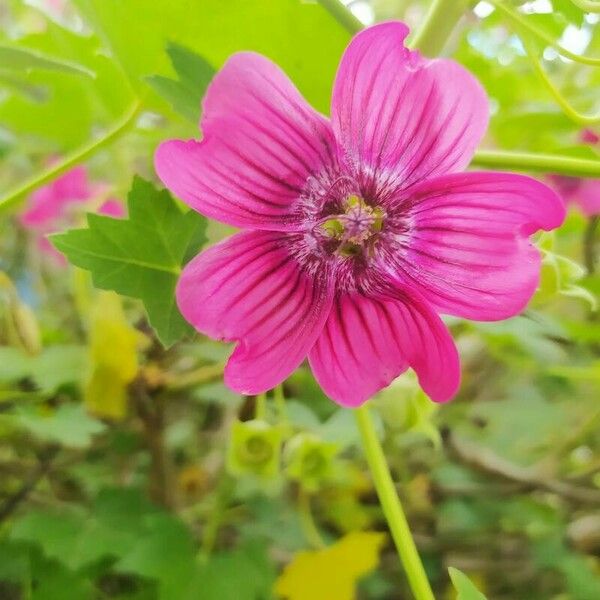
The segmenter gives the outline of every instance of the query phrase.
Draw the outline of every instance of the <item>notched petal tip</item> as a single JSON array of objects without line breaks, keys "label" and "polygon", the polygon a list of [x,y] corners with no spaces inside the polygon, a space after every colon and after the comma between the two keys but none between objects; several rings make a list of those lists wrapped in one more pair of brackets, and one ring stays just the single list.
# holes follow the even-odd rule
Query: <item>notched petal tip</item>
[{"label": "notched petal tip", "polygon": [[172,140],[163,141],[156,149],[154,155],[154,166],[157,174],[163,185],[180,198],[185,201],[184,195],[186,195],[181,184],[181,174],[183,170],[189,168],[186,163],[200,144],[201,143],[193,139],[187,140],[172,139]]},{"label": "notched petal tip", "polygon": [[332,124],[337,141],[343,149],[345,159],[350,165],[371,177],[376,176],[405,189],[426,178],[445,173],[461,171],[468,165],[475,149],[486,131],[489,119],[489,103],[483,87],[471,73],[457,62],[447,59],[430,60],[404,46],[408,28],[402,22],[388,22],[370,28],[360,33],[353,39],[342,57],[335,80],[331,106]]},{"label": "notched petal tip", "polygon": [[456,395],[460,382],[460,369],[458,352],[447,327],[420,296],[411,297],[388,286],[385,297],[368,297],[358,293],[349,293],[337,297],[324,329],[309,353],[309,362],[315,377],[328,397],[344,407],[358,407],[390,383],[410,367],[417,373],[421,387],[435,402],[444,402]]},{"label": "notched petal tip", "polygon": [[204,251],[186,265],[177,286],[176,293],[178,305],[185,319],[210,338],[238,342],[225,368],[225,383],[239,393],[250,394],[263,392],[280,383],[303,361],[320,332],[329,313],[332,297],[329,280],[314,278],[302,270],[288,251],[288,238],[280,233],[261,231],[246,231],[237,234]]},{"label": "notched petal tip", "polygon": [[405,46],[404,42],[410,32],[408,25],[401,21],[393,20],[381,22],[366,28],[356,34],[352,39],[351,44],[359,40],[373,39],[378,37],[381,38],[385,37],[400,45]]}]

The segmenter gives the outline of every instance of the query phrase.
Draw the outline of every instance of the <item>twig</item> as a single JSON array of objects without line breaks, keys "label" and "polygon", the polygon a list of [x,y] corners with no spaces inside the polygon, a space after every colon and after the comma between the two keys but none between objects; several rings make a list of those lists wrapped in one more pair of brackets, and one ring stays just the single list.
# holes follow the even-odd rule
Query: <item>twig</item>
[{"label": "twig", "polygon": [[223,376],[224,362],[211,365],[205,365],[184,373],[170,374],[165,375],[165,386],[171,390],[178,390],[203,384]]},{"label": "twig", "polygon": [[50,468],[52,462],[59,450],[59,446],[55,445],[51,445],[44,450],[39,456],[37,465],[31,472],[18,490],[12,495],[8,497],[0,507],[0,522],[4,521],[9,518],[18,507],[22,503],[26,500],[42,478],[46,475]]},{"label": "twig", "polygon": [[461,461],[477,469],[490,474],[502,477],[508,480],[518,482],[529,489],[541,488],[559,495],[567,499],[579,502],[595,504],[600,503],[600,491],[589,488],[574,486],[566,482],[551,478],[537,466],[525,467],[516,465],[494,453],[490,450],[447,431],[444,437],[446,444]]},{"label": "twig", "polygon": [[163,507],[172,508],[173,501],[170,466],[164,442],[164,399],[157,395],[151,398],[143,380],[138,377],[131,386],[132,395],[138,416],[142,422],[144,430],[144,436],[151,460],[151,465],[149,481],[149,493],[152,500]]}]

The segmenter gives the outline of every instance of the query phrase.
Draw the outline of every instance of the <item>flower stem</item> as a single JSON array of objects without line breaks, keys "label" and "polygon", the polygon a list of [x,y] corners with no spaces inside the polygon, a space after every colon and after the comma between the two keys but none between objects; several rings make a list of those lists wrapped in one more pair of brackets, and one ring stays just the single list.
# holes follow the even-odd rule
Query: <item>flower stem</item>
[{"label": "flower stem", "polygon": [[[412,536],[411,531],[390,473],[383,450],[380,444],[367,405],[354,410],[361,437],[363,447],[380,503],[415,600],[435,600],[432,590]],[[433,0],[423,23],[415,35],[410,45],[427,56],[435,56],[441,51],[459,19],[464,13],[471,0]]]},{"label": "flower stem", "polygon": [[284,424],[287,424],[288,420],[284,393],[283,388],[283,384],[279,384],[274,388],[273,393],[274,398],[276,407],[278,412],[280,421]]},{"label": "flower stem", "polygon": [[306,490],[300,488],[298,494],[298,510],[301,522],[302,528],[308,542],[316,549],[322,549],[326,546],[322,538],[314,519],[311,504],[311,500],[310,496]]},{"label": "flower stem", "polygon": [[521,171],[532,171],[561,174],[576,177],[600,178],[600,160],[588,159],[583,159],[571,156],[547,154],[500,151],[477,151],[470,165],[482,167]]},{"label": "flower stem", "polygon": [[362,443],[371,472],[376,490],[402,564],[414,596],[416,600],[435,600],[411,533],[407,520],[397,493],[381,446],[377,437],[368,407],[364,405],[354,411],[359,430],[361,435]]},{"label": "flower stem", "polygon": [[592,66],[600,66],[600,57],[592,57],[585,55],[579,55],[569,50],[560,44],[551,35],[547,34],[544,30],[533,24],[520,13],[516,11],[510,6],[504,3],[503,0],[487,0],[491,4],[519,29],[526,31],[538,39],[552,47],[562,56],[570,59],[576,62]]},{"label": "flower stem", "polygon": [[260,420],[265,420],[267,416],[267,412],[266,395],[265,393],[261,393],[256,395],[255,402],[255,419]]},{"label": "flower stem", "polygon": [[91,142],[69,154],[59,163],[46,170],[39,175],[35,176],[16,188],[8,192],[0,198],[0,213],[16,207],[26,198],[28,194],[59,176],[75,165],[84,161],[102,148],[107,146],[119,137],[133,124],[141,109],[141,101],[137,98],[123,115],[105,135],[99,139]]},{"label": "flower stem", "polygon": [[578,125],[592,125],[600,123],[600,111],[593,115],[586,115],[576,110],[563,95],[557,86],[552,81],[550,77],[544,69],[540,61],[536,56],[533,46],[526,36],[521,36],[521,41],[532,66],[539,77],[561,108],[565,114],[569,118]]},{"label": "flower stem", "polygon": [[600,222],[600,216],[596,215],[590,217],[584,236],[584,257],[588,275],[593,275],[596,271],[596,240]]},{"label": "flower stem", "polygon": [[355,34],[363,29],[363,25],[354,15],[354,14],[343,5],[340,0],[317,0],[331,15],[341,25],[351,34]]},{"label": "flower stem", "polygon": [[584,11],[590,13],[600,13],[600,2],[591,0],[571,0],[571,2]]},{"label": "flower stem", "polygon": [[422,25],[416,32],[409,45],[420,50],[425,56],[432,57],[439,55],[457,23],[464,13],[471,0],[434,0],[431,4],[428,12]]}]

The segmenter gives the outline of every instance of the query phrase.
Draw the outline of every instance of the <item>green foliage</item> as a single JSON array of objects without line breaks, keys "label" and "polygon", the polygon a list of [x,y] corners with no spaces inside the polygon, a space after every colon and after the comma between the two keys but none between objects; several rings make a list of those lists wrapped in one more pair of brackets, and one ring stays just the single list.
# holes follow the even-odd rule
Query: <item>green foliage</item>
[{"label": "green foliage", "polygon": [[[36,598],[50,598],[50,592],[68,581],[74,589],[64,592],[73,596],[57,596],[77,599],[92,598],[93,587],[103,581],[113,580],[113,587],[129,577],[128,589],[147,590],[147,597],[159,600],[194,600],[199,597],[208,600],[260,600],[268,595],[274,576],[263,546],[257,543],[229,552],[220,552],[205,562],[198,561],[193,541],[188,528],[179,519],[149,504],[137,489],[105,489],[97,497],[89,514],[77,509],[64,509],[60,512],[33,511],[16,521],[11,531],[9,540],[0,545],[0,556],[8,555],[0,567],[0,579],[25,583],[35,570],[36,578],[41,578],[41,591],[36,590]],[[45,571],[51,564],[54,568],[54,576]],[[155,583],[155,591],[147,587],[146,581]]]},{"label": "green foliage", "polygon": [[16,425],[25,429],[34,437],[44,441],[55,442],[71,448],[84,448],[90,445],[94,435],[101,433],[106,428],[103,424],[87,415],[81,405],[64,404],[55,409],[49,409],[45,407],[39,407],[23,406],[17,410],[15,421]]},{"label": "green foliage", "polygon": [[30,379],[39,390],[44,393],[50,393],[55,391],[63,385],[71,384],[81,380],[86,358],[84,347],[72,345],[54,345],[45,349],[38,355],[31,356],[19,349],[10,347],[0,347],[0,382],[14,382],[25,379]]},{"label": "green foliage", "polygon": [[[44,152],[61,154],[90,140],[93,126],[105,127],[122,113],[131,100],[131,95],[118,64],[100,51],[100,40],[95,34],[81,36],[51,21],[46,21],[43,28],[15,28],[19,35],[18,40],[8,36],[9,27],[0,28],[0,46],[19,51],[23,68],[18,70],[14,62],[0,61],[0,87],[12,91],[0,104],[0,120],[3,128],[19,138],[19,146],[15,150],[22,152],[31,149],[34,156]],[[22,179],[24,166],[31,171],[32,167],[28,160],[23,163],[11,163],[13,183]],[[26,13],[19,23],[20,27],[32,16]],[[20,6],[18,12],[27,10]]]},{"label": "green foliage", "polygon": [[0,71],[18,71],[28,73],[36,70],[49,71],[56,71],[73,74],[95,77],[94,73],[85,67],[72,62],[58,59],[30,50],[23,49],[18,47],[4,46],[0,46]]},{"label": "green foliage", "polygon": [[183,46],[171,42],[166,49],[178,79],[157,75],[149,77],[148,81],[155,91],[169,101],[177,112],[194,123],[198,123],[200,114],[200,104],[207,87],[215,72],[214,68],[200,56]]},{"label": "green foliage", "polygon": [[52,240],[57,249],[64,253],[73,264],[90,271],[95,285],[102,289],[112,290],[125,295],[141,299],[146,309],[150,323],[165,346],[169,346],[191,330],[183,319],[176,306],[174,289],[182,266],[204,244],[206,220],[194,211],[183,212],[166,190],[159,191],[149,182],[136,177],[128,197],[129,219],[123,220],[88,214],[88,229],[79,229],[53,236]]},{"label": "green foliage", "polygon": [[308,98],[322,111],[328,108],[332,80],[340,56],[349,36],[318,4],[287,0],[276,2],[265,2],[261,0],[230,0],[225,7],[221,0],[206,0],[201,3],[190,0],[174,3],[168,0],[156,0],[151,3],[141,0],[76,0],[96,30],[101,32],[133,81],[139,86],[141,79],[164,71],[166,64],[164,49],[167,43],[174,42],[180,44],[204,57],[212,65],[221,65],[234,51],[251,50],[263,53],[279,64]]},{"label": "green foliage", "polygon": [[475,586],[464,573],[457,569],[452,567],[449,568],[449,573],[454,587],[457,592],[457,596],[456,600],[486,600],[486,597],[480,592],[479,592]]},{"label": "green foliage", "polygon": [[[307,368],[301,366],[285,383],[285,402],[270,392],[257,416],[254,400],[228,390],[221,375],[232,346],[198,336],[176,343],[191,330],[177,310],[173,291],[181,269],[209,238],[211,244],[231,233],[232,229],[185,211],[169,194],[138,178],[129,193],[129,217],[121,221],[91,214],[84,224],[76,207],[57,225],[56,246],[91,276],[40,254],[36,236],[22,228],[17,215],[0,219],[0,598],[10,600],[266,600],[277,596],[317,600],[410,598],[410,593],[390,542],[383,544],[384,520],[364,461],[354,416],[325,397]],[[600,321],[591,309],[600,292],[600,275],[589,266],[599,249],[588,220],[574,205],[566,222],[555,234],[535,239],[544,255],[541,284],[534,301],[521,316],[498,323],[474,323],[445,317],[461,352],[463,385],[457,401],[433,406],[409,372],[372,401],[378,432],[419,544],[436,597],[478,600],[489,598],[597,600],[600,596],[598,503],[600,496],[599,462]],[[196,136],[202,98],[214,73],[234,51],[260,51],[279,64],[316,108],[327,114],[335,69],[350,36],[319,3],[300,0],[179,0],[73,0],[63,12],[44,0],[0,0],[0,189],[9,190],[86,145],[85,165],[99,192],[93,202],[124,198],[134,172],[153,178],[152,155],[162,139]],[[490,99],[491,125],[484,143],[488,148],[549,152],[597,160],[599,148],[581,144],[580,125],[562,112],[524,54],[517,29],[497,9],[481,19],[470,13],[444,50],[478,76]],[[552,14],[542,4],[515,0],[508,3],[529,23],[553,38],[590,40],[585,54],[600,57],[600,28],[569,0],[551,0]],[[591,114],[597,109],[600,70],[561,60],[544,44],[534,44],[545,72],[577,109]],[[366,0],[378,21],[402,18],[415,25],[432,0]],[[115,138],[105,136],[134,105],[140,108]],[[474,583],[457,569],[444,570],[447,564],[464,565]],[[93,286],[142,301],[99,293]]]}]

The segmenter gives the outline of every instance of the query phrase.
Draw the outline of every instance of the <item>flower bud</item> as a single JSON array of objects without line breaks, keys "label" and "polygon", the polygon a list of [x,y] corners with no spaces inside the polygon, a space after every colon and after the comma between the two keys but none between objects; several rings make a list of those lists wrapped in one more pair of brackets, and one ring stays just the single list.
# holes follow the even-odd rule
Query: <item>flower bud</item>
[{"label": "flower bud", "polygon": [[276,476],[279,470],[282,439],[281,429],[276,426],[272,426],[260,419],[243,422],[238,421],[233,424],[227,458],[227,470],[234,476],[248,475],[248,474],[265,478],[272,478]]},{"label": "flower bud", "polygon": [[408,371],[395,380],[386,388],[376,395],[374,399],[385,424],[394,432],[415,432],[423,434],[432,441],[435,446],[439,446],[441,439],[438,431],[432,420],[439,407],[429,399],[420,388],[416,376],[413,371]]},{"label": "flower bud", "polygon": [[553,236],[546,234],[540,240],[539,247],[542,254],[542,265],[539,285],[533,300],[534,305],[543,305],[557,295],[561,295],[579,298],[589,303],[592,310],[597,310],[597,299],[591,292],[577,283],[585,274],[585,270],[582,266],[566,257],[554,252]]},{"label": "flower bud", "polygon": [[297,482],[308,491],[316,491],[332,473],[333,461],[338,449],[335,444],[324,442],[313,434],[301,433],[293,437],[286,446],[285,456],[286,462],[286,473],[289,478]]}]

